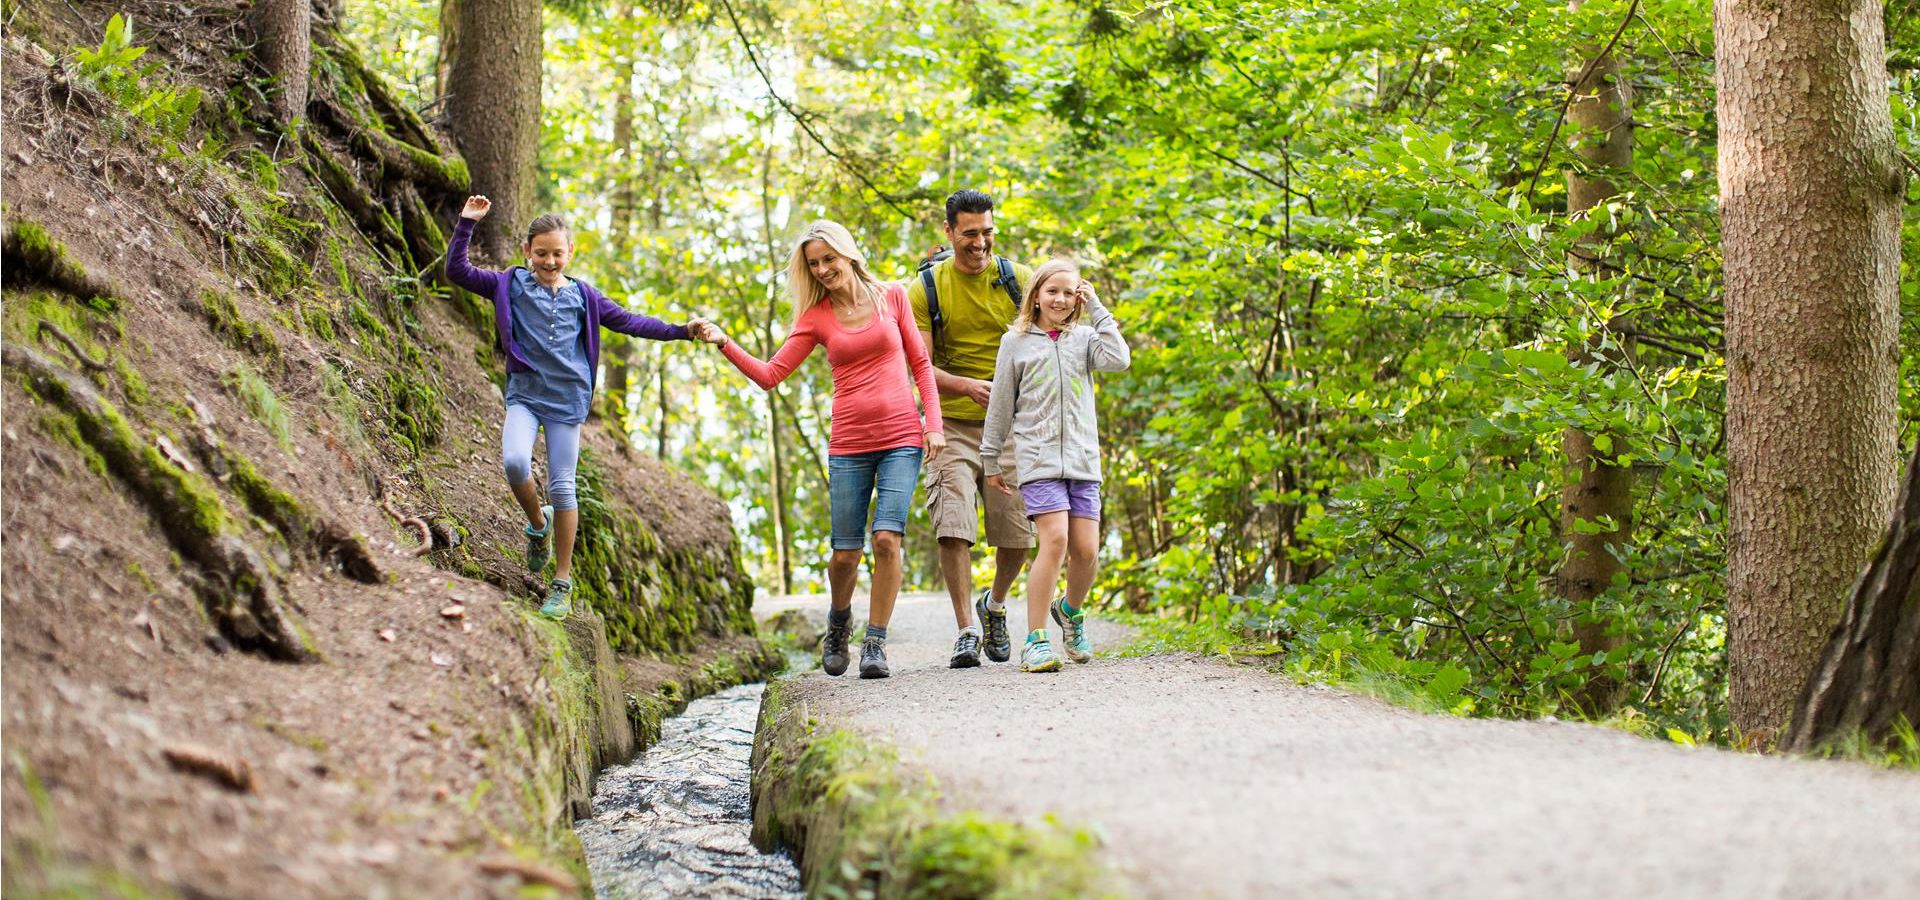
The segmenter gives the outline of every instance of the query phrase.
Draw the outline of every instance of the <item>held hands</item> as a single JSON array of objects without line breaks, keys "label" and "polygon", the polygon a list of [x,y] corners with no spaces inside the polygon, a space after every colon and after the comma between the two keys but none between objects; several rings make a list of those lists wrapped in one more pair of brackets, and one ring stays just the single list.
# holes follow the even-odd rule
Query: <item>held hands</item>
[{"label": "held hands", "polygon": [[994,474],[986,477],[986,484],[991,488],[997,490],[1005,495],[1010,495],[1012,491],[1011,487],[1006,484],[1001,474]]},{"label": "held hands", "polygon": [[461,213],[462,218],[477,221],[485,218],[491,210],[491,201],[483,195],[473,195],[467,199]]},{"label": "held hands", "polygon": [[947,446],[943,433],[939,431],[929,431],[924,434],[926,450],[925,462],[930,464],[942,454]]},{"label": "held hands", "polygon": [[711,343],[717,345],[724,345],[728,339],[727,335],[714,323],[703,317],[697,317],[686,323],[690,336],[696,340]]}]

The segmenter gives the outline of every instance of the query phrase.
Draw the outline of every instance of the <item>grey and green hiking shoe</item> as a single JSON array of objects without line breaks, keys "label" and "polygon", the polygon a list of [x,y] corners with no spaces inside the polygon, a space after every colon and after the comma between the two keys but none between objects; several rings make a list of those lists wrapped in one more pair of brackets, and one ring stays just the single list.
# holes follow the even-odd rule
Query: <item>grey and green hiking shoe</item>
[{"label": "grey and green hiking shoe", "polygon": [[884,640],[868,636],[863,642],[860,665],[860,677],[864,679],[886,678],[890,676],[890,671],[884,650]]},{"label": "grey and green hiking shoe", "polygon": [[1091,657],[1091,648],[1087,633],[1084,609],[1069,618],[1064,612],[1062,599],[1057,598],[1050,604],[1050,615],[1053,621],[1062,628],[1064,649],[1068,658],[1077,663],[1088,663]]},{"label": "grey and green hiking shoe", "polygon": [[1028,672],[1052,672],[1059,671],[1063,665],[1059,657],[1054,654],[1049,641],[1043,638],[1038,640],[1030,639],[1025,643],[1022,655],[1022,670]]},{"label": "grey and green hiking shoe", "polygon": [[950,662],[950,668],[962,668],[979,667],[981,638],[974,630],[963,630],[956,639]]},{"label": "grey and green hiking shoe", "polygon": [[554,529],[553,508],[549,505],[541,507],[546,525],[544,529],[537,531],[529,524],[522,527],[527,538],[526,558],[529,571],[537,576],[542,572],[550,558],[552,545],[552,533]]},{"label": "grey and green hiking shoe", "polygon": [[989,599],[991,595],[991,587],[981,591],[975,602],[975,610],[984,630],[985,639],[984,644],[986,655],[990,660],[997,662],[1007,662],[1011,656],[1011,645],[1007,627],[1005,606],[998,612],[989,609]]},{"label": "grey and green hiking shoe", "polygon": [[839,676],[845,672],[849,663],[848,644],[852,623],[850,617],[846,623],[836,626],[830,622],[822,641],[822,668],[829,676]]},{"label": "grey and green hiking shoe", "polygon": [[570,613],[570,601],[571,587],[570,580],[557,578],[552,581],[550,592],[540,610],[541,615],[554,620],[564,620]]}]

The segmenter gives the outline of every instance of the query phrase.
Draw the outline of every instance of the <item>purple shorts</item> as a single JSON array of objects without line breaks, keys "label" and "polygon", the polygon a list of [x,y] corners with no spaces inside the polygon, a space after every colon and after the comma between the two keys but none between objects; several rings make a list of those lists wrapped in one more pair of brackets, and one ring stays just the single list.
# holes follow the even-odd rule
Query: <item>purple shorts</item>
[{"label": "purple shorts", "polygon": [[1056,479],[1044,479],[1025,483],[1019,487],[1029,519],[1045,513],[1067,511],[1072,518],[1099,519],[1101,510],[1100,483],[1096,481]]}]

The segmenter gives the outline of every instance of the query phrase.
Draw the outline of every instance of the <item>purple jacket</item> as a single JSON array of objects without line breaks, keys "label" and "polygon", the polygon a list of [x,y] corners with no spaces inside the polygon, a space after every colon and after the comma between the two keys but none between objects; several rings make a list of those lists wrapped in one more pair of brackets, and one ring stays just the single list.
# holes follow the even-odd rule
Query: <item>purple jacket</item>
[{"label": "purple jacket", "polygon": [[[445,274],[453,283],[473,293],[491,298],[494,306],[498,344],[506,353],[508,371],[533,372],[512,337],[510,299],[511,273],[474,268],[468,262],[468,247],[477,222],[462,217],[456,224],[446,254]],[[577,279],[585,302],[586,319],[585,336],[589,371],[596,379],[600,346],[599,329],[603,326],[622,333],[657,340],[689,340],[690,336],[685,326],[669,324],[653,317],[629,312],[608,299],[586,281]]]}]

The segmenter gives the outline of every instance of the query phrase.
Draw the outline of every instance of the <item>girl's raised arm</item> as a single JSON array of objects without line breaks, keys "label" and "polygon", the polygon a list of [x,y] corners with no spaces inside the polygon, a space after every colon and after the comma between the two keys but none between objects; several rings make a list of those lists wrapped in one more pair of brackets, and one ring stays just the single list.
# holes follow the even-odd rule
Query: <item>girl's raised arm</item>
[{"label": "girl's raised arm", "polygon": [[445,271],[449,280],[468,291],[490,298],[494,295],[506,273],[473,267],[469,261],[469,245],[478,222],[490,207],[484,197],[470,198],[450,237],[445,259]]},{"label": "girl's raised arm", "polygon": [[1130,350],[1112,314],[1089,289],[1087,293],[1088,301],[1088,311],[1094,331],[1093,339],[1088,343],[1088,366],[1090,371],[1101,372],[1117,372],[1126,370],[1130,365]]}]

